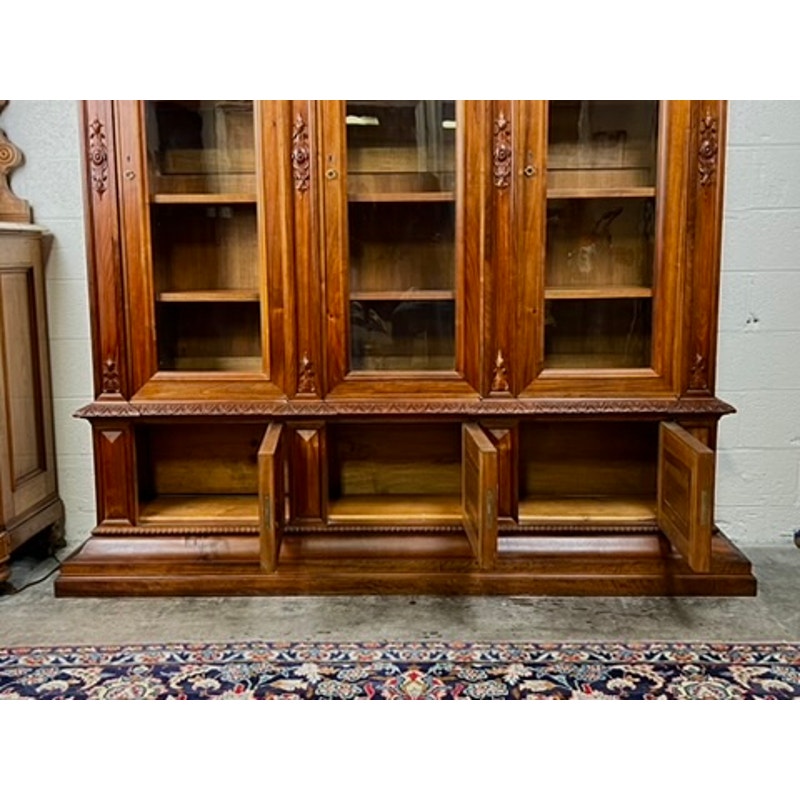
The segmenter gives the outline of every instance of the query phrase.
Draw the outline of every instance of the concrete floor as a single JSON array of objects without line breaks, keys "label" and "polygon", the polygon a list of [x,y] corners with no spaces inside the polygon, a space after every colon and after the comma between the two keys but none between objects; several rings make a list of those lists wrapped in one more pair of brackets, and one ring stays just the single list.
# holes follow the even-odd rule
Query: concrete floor
[{"label": "concrete floor", "polygon": [[[675,598],[409,597],[183,598],[55,599],[51,577],[16,594],[0,595],[0,646],[148,643],[159,642],[220,642],[240,640],[308,640],[348,642],[383,639],[396,640],[437,639],[467,641],[639,641],[800,642],[800,550],[790,546],[742,548],[753,563],[760,590],[757,598]],[[19,587],[44,576],[58,564],[51,558],[41,562],[24,555],[13,560],[11,586]]]}]

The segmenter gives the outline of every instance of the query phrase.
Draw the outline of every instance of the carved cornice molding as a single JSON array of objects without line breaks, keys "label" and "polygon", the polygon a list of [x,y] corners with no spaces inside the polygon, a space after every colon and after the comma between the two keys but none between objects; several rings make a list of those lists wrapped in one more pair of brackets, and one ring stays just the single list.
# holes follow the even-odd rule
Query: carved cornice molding
[{"label": "carved cornice molding", "polygon": [[293,126],[291,159],[295,189],[300,192],[304,192],[308,190],[310,182],[310,153],[308,132],[306,123],[301,114],[298,114]]},{"label": "carved cornice molding", "polygon": [[108,164],[108,148],[103,123],[96,118],[89,124],[88,137],[88,155],[90,167],[92,188],[100,198],[107,191],[109,179]]},{"label": "carved cornice molding", "polygon": [[718,133],[718,119],[712,115],[710,110],[706,110],[705,115],[701,118],[699,128],[698,169],[700,185],[704,187],[712,185],[714,181],[716,172],[719,148]]},{"label": "carved cornice molding", "polygon": [[314,402],[293,401],[255,402],[161,402],[133,403],[101,400],[79,410],[74,416],[84,418],[137,417],[144,418],[167,417],[277,417],[310,418],[375,416],[382,417],[406,417],[427,416],[450,417],[488,417],[521,416],[537,417],[614,416],[669,418],[695,416],[719,416],[731,413],[736,409],[723,401],[713,397],[679,399],[636,399],[492,399],[456,401],[440,400],[419,401],[411,400],[318,401]]},{"label": "carved cornice molding", "polygon": [[512,165],[511,124],[506,118],[502,110],[494,123],[493,146],[493,167],[494,185],[498,188],[505,188],[509,187]]}]

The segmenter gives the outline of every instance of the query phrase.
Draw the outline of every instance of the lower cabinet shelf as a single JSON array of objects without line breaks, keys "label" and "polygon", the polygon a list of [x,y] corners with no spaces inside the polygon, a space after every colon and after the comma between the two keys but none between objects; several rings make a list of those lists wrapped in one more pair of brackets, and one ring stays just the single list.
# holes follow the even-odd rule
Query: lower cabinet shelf
[{"label": "lower cabinet shelf", "polygon": [[132,424],[131,430],[138,476],[134,519],[127,525],[101,522],[87,545],[65,564],[57,585],[57,594],[290,594],[405,593],[464,594],[675,594],[754,595],[755,581],[748,561],[711,523],[714,454],[704,441],[710,438],[709,422],[685,428],[672,421],[536,421],[511,419],[374,422],[370,421],[280,420]]}]

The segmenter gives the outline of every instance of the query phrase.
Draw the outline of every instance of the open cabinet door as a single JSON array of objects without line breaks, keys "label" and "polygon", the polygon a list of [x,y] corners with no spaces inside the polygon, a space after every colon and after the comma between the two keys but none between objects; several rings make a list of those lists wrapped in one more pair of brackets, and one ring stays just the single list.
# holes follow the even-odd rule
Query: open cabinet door
[{"label": "open cabinet door", "polygon": [[699,573],[709,572],[711,567],[711,547],[714,475],[714,452],[678,424],[663,422],[660,427],[657,518],[660,527],[678,551],[687,561],[691,569]]},{"label": "open cabinet door", "polygon": [[258,452],[259,484],[260,557],[262,569],[268,572],[274,572],[277,568],[279,553],[285,525],[284,503],[285,499],[284,473],[285,457],[284,452],[285,446],[284,425],[270,422]]},{"label": "open cabinet door", "polygon": [[465,423],[463,427],[462,466],[462,509],[463,523],[473,551],[480,567],[485,568],[490,567],[494,559],[497,547],[497,517],[498,466],[497,451],[484,431],[476,423]]}]

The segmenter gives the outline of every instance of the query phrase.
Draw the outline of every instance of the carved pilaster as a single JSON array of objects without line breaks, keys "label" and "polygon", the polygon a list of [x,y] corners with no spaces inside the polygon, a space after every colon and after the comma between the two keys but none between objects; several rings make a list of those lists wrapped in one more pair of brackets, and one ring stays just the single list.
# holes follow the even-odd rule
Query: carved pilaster
[{"label": "carved pilaster", "polygon": [[[15,222],[31,222],[31,213],[29,204],[24,200],[16,196],[10,188],[10,174],[24,162],[22,151],[6,138],[5,132],[0,128],[0,221]],[[7,100],[0,100],[0,114],[8,102]]]},{"label": "carved pilaster", "polygon": [[296,190],[300,192],[308,191],[310,180],[310,151],[307,125],[301,114],[298,114],[293,126],[292,137],[292,151],[291,156],[294,184]]},{"label": "carved pilaster", "polygon": [[511,126],[502,110],[494,123],[493,146],[493,167],[494,185],[499,188],[505,188],[509,187],[512,165]]},{"label": "carved pilaster", "polygon": [[101,197],[107,191],[109,178],[108,169],[108,150],[103,123],[96,118],[89,125],[89,132],[88,151],[92,186],[95,192]]},{"label": "carved pilaster", "polygon": [[716,173],[719,148],[718,129],[718,121],[708,109],[700,121],[699,132],[698,165],[699,181],[701,186],[708,186],[712,184]]}]

